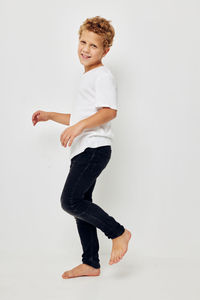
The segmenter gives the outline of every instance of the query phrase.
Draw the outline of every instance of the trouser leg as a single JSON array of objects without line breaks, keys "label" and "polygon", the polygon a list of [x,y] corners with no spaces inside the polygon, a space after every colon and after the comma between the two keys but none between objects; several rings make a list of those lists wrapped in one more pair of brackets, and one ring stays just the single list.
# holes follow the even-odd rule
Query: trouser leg
[{"label": "trouser leg", "polygon": [[94,203],[90,201],[84,199],[84,194],[94,182],[109,162],[111,155],[111,151],[108,145],[102,147],[92,148],[88,148],[77,156],[71,163],[70,170],[65,183],[61,197],[61,205],[64,210],[75,217],[88,223],[100,229],[110,239],[116,238],[122,234],[126,229],[111,216],[104,211],[101,207]]},{"label": "trouser leg", "polygon": [[[97,233],[97,228],[91,224],[87,222],[76,217],[75,218],[79,235],[80,238],[83,251],[82,258],[82,263],[83,263],[87,264],[96,268],[100,268],[100,264],[99,255],[98,250],[99,252],[99,243]],[[92,193],[94,189],[96,181],[95,179],[95,181],[84,195],[84,199],[92,202]]]}]

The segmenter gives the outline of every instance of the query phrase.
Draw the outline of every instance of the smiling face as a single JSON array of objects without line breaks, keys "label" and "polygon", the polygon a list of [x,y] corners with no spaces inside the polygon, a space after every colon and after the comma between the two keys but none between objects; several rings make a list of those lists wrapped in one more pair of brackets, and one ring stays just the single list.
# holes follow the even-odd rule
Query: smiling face
[{"label": "smiling face", "polygon": [[79,40],[78,50],[78,54],[80,62],[80,63],[84,65],[85,71],[86,72],[92,69],[103,65],[101,61],[104,56],[106,55],[109,50],[109,48],[105,49],[103,49],[103,38],[99,35],[93,32],[84,29]]}]

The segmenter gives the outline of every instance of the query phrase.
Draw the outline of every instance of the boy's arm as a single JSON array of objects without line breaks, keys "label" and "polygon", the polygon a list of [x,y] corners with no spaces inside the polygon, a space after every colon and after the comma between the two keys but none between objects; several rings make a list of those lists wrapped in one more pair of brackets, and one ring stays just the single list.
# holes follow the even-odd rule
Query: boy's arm
[{"label": "boy's arm", "polygon": [[91,116],[87,118],[83,119],[77,123],[79,123],[82,125],[83,129],[87,129],[96,127],[109,121],[115,118],[117,114],[117,110],[109,108],[110,107],[103,107],[97,112]]},{"label": "boy's arm", "polygon": [[71,114],[67,114],[54,112],[49,112],[49,120],[56,121],[54,122],[60,123],[66,125],[70,125],[70,120]]},{"label": "boy's arm", "polygon": [[60,137],[61,144],[65,147],[66,147],[68,143],[68,147],[69,145],[70,147],[73,142],[74,138],[80,134],[85,130],[83,129],[93,128],[105,123],[115,118],[117,114],[117,110],[109,108],[110,107],[104,107],[91,116],[87,118],[81,120],[72,126],[69,127],[65,129],[62,133]]}]

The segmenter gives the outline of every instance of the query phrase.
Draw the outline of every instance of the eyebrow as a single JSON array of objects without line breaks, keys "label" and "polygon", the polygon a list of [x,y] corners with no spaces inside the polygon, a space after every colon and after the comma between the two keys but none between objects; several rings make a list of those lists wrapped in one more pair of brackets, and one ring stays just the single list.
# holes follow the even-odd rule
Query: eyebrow
[{"label": "eyebrow", "polygon": [[[98,46],[92,43],[91,45],[93,45],[97,47]],[[84,41],[86,40],[82,39],[79,41],[83,41],[86,42]]]}]

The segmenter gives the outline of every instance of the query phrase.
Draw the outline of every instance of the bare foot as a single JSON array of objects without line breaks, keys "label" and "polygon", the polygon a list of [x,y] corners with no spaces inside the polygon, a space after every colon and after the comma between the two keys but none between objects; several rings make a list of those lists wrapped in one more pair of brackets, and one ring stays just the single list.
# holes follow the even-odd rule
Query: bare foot
[{"label": "bare foot", "polygon": [[67,279],[76,277],[85,276],[99,276],[100,274],[100,268],[98,269],[93,267],[86,264],[81,264],[77,266],[70,270],[65,272],[62,274],[62,278]]},{"label": "bare foot", "polygon": [[124,233],[120,236],[116,238],[112,239],[112,244],[113,242],[111,256],[109,263],[111,265],[120,261],[120,259],[124,256],[128,249],[128,244],[131,237],[131,232],[126,229],[125,229]]}]

